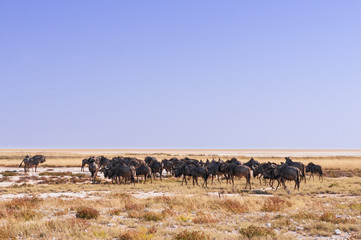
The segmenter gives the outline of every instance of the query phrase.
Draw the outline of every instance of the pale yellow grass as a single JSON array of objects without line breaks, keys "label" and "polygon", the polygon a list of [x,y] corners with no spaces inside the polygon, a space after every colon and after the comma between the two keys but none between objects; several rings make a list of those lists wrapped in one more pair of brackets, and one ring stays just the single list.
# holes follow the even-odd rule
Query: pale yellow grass
[{"label": "pale yellow grass", "polygon": [[284,157],[291,156],[294,161],[302,161],[305,165],[312,162],[326,168],[350,170],[361,169],[361,150],[271,150],[171,150],[167,149],[153,150],[126,149],[114,150],[91,149],[87,150],[30,150],[0,150],[0,165],[5,166],[18,166],[26,154],[32,155],[39,154],[45,155],[47,160],[44,166],[81,166],[81,160],[90,156],[96,156],[103,155],[110,158],[118,156],[136,157],[142,159],[150,155],[155,157],[160,160],[164,159],[168,159],[172,157],[182,158],[187,157],[198,159],[203,161],[221,158],[219,159],[226,160],[235,157],[241,161],[246,162],[252,157],[261,162],[267,162],[269,161],[279,163],[284,161]]}]

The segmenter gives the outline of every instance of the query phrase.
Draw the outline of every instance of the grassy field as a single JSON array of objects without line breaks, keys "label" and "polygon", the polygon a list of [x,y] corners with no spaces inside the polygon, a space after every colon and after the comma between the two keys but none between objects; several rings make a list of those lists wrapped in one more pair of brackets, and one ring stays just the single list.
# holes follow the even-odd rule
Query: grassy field
[{"label": "grassy field", "polygon": [[[98,184],[90,184],[89,172],[83,173],[65,171],[59,172],[57,166],[79,166],[82,158],[91,155],[113,156],[118,155],[136,156],[140,158],[150,154],[160,159],[176,156],[184,157],[188,153],[172,152],[155,153],[143,152],[123,152],[79,151],[75,152],[55,151],[50,152],[35,151],[44,154],[47,158],[47,166],[41,165],[43,172],[25,174],[20,170],[14,173],[1,173],[6,181],[17,181],[15,185],[0,188],[0,239],[138,239],[330,239],[361,239],[361,179],[358,175],[360,162],[358,156],[301,156],[294,152],[294,159],[301,160],[306,163],[312,161],[327,168],[327,175],[323,181],[313,180],[301,183],[300,191],[293,191],[293,183],[287,183],[289,191],[281,189],[276,191],[265,185],[261,185],[257,179],[252,179],[252,190],[244,191],[245,179],[237,180],[235,186],[227,185],[224,179],[221,184],[216,181],[207,188],[189,185],[182,186],[180,180],[171,177],[144,184],[128,185],[111,184],[100,176]],[[196,159],[218,158],[225,159],[236,156],[242,161],[250,159],[247,153],[235,154],[222,151],[218,156],[214,153],[204,152],[189,152],[189,156]],[[17,166],[25,152],[16,151],[10,152],[1,151],[0,156],[1,166]],[[262,153],[255,158],[260,161],[283,161],[279,155],[273,156]],[[291,151],[284,156],[293,156]],[[344,165],[339,161],[348,161]]]}]

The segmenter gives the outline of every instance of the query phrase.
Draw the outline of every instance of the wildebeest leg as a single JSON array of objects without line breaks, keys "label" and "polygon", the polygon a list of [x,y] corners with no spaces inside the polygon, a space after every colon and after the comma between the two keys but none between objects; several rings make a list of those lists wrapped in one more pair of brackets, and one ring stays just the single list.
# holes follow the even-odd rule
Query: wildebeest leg
[{"label": "wildebeest leg", "polygon": [[204,177],[204,181],[203,186],[205,183],[207,189],[207,177]]},{"label": "wildebeest leg", "polygon": [[312,171],[313,182],[314,180],[314,175]]},{"label": "wildebeest leg", "polygon": [[285,190],[287,189],[286,185],[285,184],[285,180],[283,179],[281,179],[281,181]]},{"label": "wildebeest leg", "polygon": [[212,178],[211,185],[213,185],[213,183],[214,175],[212,173]]},{"label": "wildebeest leg", "polygon": [[160,173],[160,179],[162,182],[162,173],[163,169],[161,169],[159,175]]}]

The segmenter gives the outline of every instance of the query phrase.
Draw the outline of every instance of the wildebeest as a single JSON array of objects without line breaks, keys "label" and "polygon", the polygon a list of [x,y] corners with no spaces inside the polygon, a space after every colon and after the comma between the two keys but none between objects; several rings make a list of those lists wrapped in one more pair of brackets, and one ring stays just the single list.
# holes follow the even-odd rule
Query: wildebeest
[{"label": "wildebeest", "polygon": [[182,186],[184,181],[185,182],[187,186],[187,176],[189,176],[189,170],[186,164],[183,161],[183,164],[178,166],[179,167],[173,167],[174,177],[178,178],[182,176],[183,176],[182,182]]},{"label": "wildebeest", "polygon": [[174,165],[172,161],[165,159],[163,159],[162,162],[163,166],[166,171],[167,174],[169,174],[173,175],[173,167]]},{"label": "wildebeest", "polygon": [[157,158],[151,157],[147,157],[146,156],[145,161],[151,169],[152,170],[153,178],[154,180],[157,172],[160,176],[160,180],[162,180],[163,164],[156,159]]},{"label": "wildebeest", "polygon": [[37,167],[40,163],[44,163],[46,160],[44,156],[42,155],[36,155],[32,157],[31,157],[28,155],[27,154],[20,164],[19,167],[21,167],[23,162],[24,162],[24,172],[26,173],[28,168],[29,171],[30,167],[32,168],[35,167],[35,173],[37,169]]},{"label": "wildebeest", "polygon": [[290,166],[297,167],[301,172],[301,180],[303,177],[306,184],[305,168],[303,163],[299,162],[294,162],[290,159],[292,158],[286,157],[285,160],[286,158],[286,163]]},{"label": "wildebeest", "polygon": [[245,177],[246,179],[246,183],[245,190],[249,184],[250,189],[251,191],[251,184],[250,180],[251,176],[251,171],[249,167],[245,165],[232,164],[230,174],[231,179],[232,183],[233,186],[234,184],[234,178],[235,176],[239,178]]},{"label": "wildebeest", "polygon": [[[123,182],[123,179],[125,184],[128,178],[135,186],[135,183],[136,171],[134,166],[128,166],[122,163],[119,163],[114,166],[115,167],[109,168],[107,166],[104,170],[104,177],[107,177],[112,179],[112,183],[114,179],[118,184],[118,179],[120,184]],[[122,176],[122,180],[120,179]]]},{"label": "wildebeest", "polygon": [[195,184],[195,182],[198,186],[198,177],[202,177],[204,181],[202,185],[202,187],[207,187],[208,172],[206,168],[201,166],[191,165],[189,167],[189,175],[192,176],[193,180],[193,187]]},{"label": "wildebeest", "polygon": [[249,168],[254,169],[254,168],[259,166],[260,164],[260,163],[252,158],[249,160],[249,161],[243,164],[244,165],[248,166]]},{"label": "wildebeest", "polygon": [[92,157],[88,159],[88,164],[89,164],[88,168],[91,174],[91,177],[93,181],[94,184],[95,182],[99,168],[98,164],[96,163],[96,159],[93,157]]},{"label": "wildebeest", "polygon": [[139,175],[143,175],[144,177],[144,183],[145,183],[147,178],[149,177],[151,180],[151,184],[152,182],[152,175],[151,168],[148,166],[144,164],[139,165],[136,169],[136,171],[137,179]]},{"label": "wildebeest", "polygon": [[206,165],[207,171],[208,169],[208,174],[211,175],[212,175],[212,179],[211,184],[213,184],[214,177],[216,176],[219,183],[221,183],[219,177],[219,176],[223,175],[221,171],[220,172],[219,167],[221,163],[219,160],[218,162],[213,160],[211,162],[207,162]]},{"label": "wildebeest", "polygon": [[84,159],[82,160],[81,171],[84,172],[84,168],[88,163],[89,165],[89,158]]},{"label": "wildebeest", "polygon": [[[299,189],[299,188],[301,172],[298,167],[290,166],[286,163],[285,163],[280,166],[277,167],[274,172],[276,177],[278,177],[283,185],[284,189],[286,189],[285,180],[294,181],[295,181],[295,185],[294,190],[295,190],[297,186],[298,191]],[[278,188],[279,184],[278,185],[276,189]]]},{"label": "wildebeest", "polygon": [[228,181],[231,180],[231,176],[230,176],[232,168],[234,165],[238,165],[242,164],[235,158],[230,159],[232,160],[228,160],[225,162],[221,162],[219,166],[219,172],[220,172],[225,176],[226,180],[226,184],[228,184]]},{"label": "wildebeest", "polygon": [[323,182],[323,175],[322,167],[319,165],[313,164],[315,163],[310,162],[306,167],[306,172],[311,172],[310,179],[312,175],[313,179],[314,179],[314,175],[312,174],[317,173],[319,174],[319,180],[321,180],[321,178]]}]

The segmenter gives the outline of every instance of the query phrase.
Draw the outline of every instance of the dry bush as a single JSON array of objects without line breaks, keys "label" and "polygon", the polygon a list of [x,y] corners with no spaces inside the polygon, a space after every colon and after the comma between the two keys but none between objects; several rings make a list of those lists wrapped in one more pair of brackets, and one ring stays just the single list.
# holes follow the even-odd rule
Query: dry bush
[{"label": "dry bush", "polygon": [[124,232],[123,232],[117,236],[117,239],[122,240],[143,240],[152,239],[153,235],[150,231],[144,228],[140,228],[142,229],[134,230],[128,230]]},{"label": "dry bush", "polygon": [[42,199],[35,197],[25,197],[21,198],[15,198],[9,202],[5,203],[5,208],[14,210],[25,209],[32,209],[39,206],[43,201]]},{"label": "dry bush", "polygon": [[269,236],[274,237],[275,235],[275,234],[272,229],[264,227],[260,227],[252,225],[249,226],[244,228],[240,228],[239,233],[242,235],[250,239],[257,237],[265,237]]},{"label": "dry bush", "polygon": [[112,209],[107,212],[112,216],[116,215],[120,215],[122,211],[122,209],[116,208],[117,209]]},{"label": "dry bush", "polygon": [[277,196],[273,196],[275,197],[269,197],[264,203],[263,208],[262,206],[262,211],[270,212],[274,212],[279,211],[292,206],[291,202],[288,201],[281,198]]},{"label": "dry bush", "polygon": [[96,219],[98,218],[100,214],[98,213],[100,212],[95,209],[90,207],[82,207],[77,209],[76,216],[77,218],[88,219]]},{"label": "dry bush", "polygon": [[336,215],[332,212],[327,211],[322,214],[319,219],[322,221],[326,222],[330,222],[335,224],[344,223],[355,223],[355,220],[350,218],[346,218],[336,217]]},{"label": "dry bush", "polygon": [[200,214],[200,215],[193,219],[192,222],[193,222],[197,224],[206,224],[215,223],[219,222],[219,219],[213,218],[212,216],[203,214]]},{"label": "dry bush", "polygon": [[145,205],[144,204],[130,203],[126,203],[125,206],[125,210],[130,211],[135,211],[133,210],[138,211],[143,210],[145,209]]},{"label": "dry bush", "polygon": [[164,217],[161,213],[151,211],[147,211],[140,217],[146,221],[159,221],[165,218]]},{"label": "dry bush", "polygon": [[176,233],[175,239],[178,240],[206,240],[210,239],[210,237],[204,233],[200,231],[190,231],[186,230],[181,232],[177,234]]},{"label": "dry bush", "polygon": [[219,206],[227,211],[238,214],[240,213],[244,213],[248,211],[249,210],[248,206],[236,200],[230,199],[224,199],[226,200],[219,201],[218,204]]},{"label": "dry bush", "polygon": [[25,209],[23,210],[18,210],[13,212],[13,216],[17,219],[21,219],[27,221],[28,221],[32,220],[38,216],[40,216],[41,215],[36,212],[30,209]]},{"label": "dry bush", "polygon": [[316,214],[311,212],[301,211],[297,213],[293,215],[292,214],[292,218],[297,219],[308,219],[317,220],[319,219],[319,215]]},{"label": "dry bush", "polygon": [[0,174],[5,177],[12,176],[16,176],[19,174],[16,172],[4,171],[6,172],[1,172]]}]

